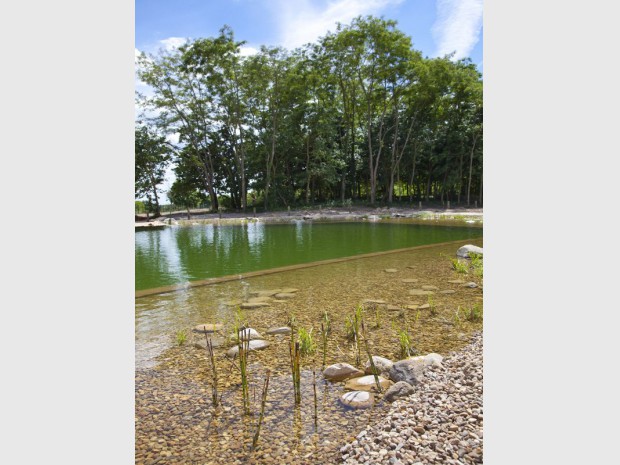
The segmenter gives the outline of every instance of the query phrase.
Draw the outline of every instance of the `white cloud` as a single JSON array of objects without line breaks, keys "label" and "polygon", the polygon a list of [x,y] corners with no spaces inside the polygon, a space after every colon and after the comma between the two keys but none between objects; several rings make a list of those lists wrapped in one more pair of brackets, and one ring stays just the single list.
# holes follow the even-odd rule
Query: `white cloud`
[{"label": "white cloud", "polygon": [[359,15],[380,14],[382,10],[389,6],[400,4],[403,0],[331,0],[322,8],[315,6],[313,1],[307,0],[292,1],[288,0],[280,0],[276,2],[278,20],[280,27],[280,44],[289,50],[307,43],[312,42],[329,31],[334,31],[337,22],[346,24]]},{"label": "white cloud", "polygon": [[188,38],[178,37],[169,37],[169,38],[161,40],[159,42],[167,51],[171,51],[186,43],[189,39]]},{"label": "white cloud", "polygon": [[241,46],[240,49],[240,56],[251,56],[256,54],[260,51],[257,48],[249,46]]},{"label": "white cloud", "polygon": [[443,56],[452,52],[456,52],[453,59],[457,60],[463,58],[468,57],[473,48],[479,40],[482,27],[482,22],[483,0],[437,0],[437,18],[432,31],[437,47],[436,52],[436,56]]}]

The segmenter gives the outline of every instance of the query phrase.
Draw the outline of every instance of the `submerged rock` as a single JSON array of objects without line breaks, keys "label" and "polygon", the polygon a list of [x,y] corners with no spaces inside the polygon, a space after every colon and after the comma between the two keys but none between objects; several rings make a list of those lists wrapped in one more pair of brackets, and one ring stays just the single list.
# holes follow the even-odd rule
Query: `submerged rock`
[{"label": "submerged rock", "polygon": [[377,299],[364,299],[363,303],[368,304],[366,303],[377,304],[386,304],[386,302],[385,300]]},{"label": "submerged rock", "polygon": [[268,334],[290,334],[291,332],[292,331],[290,327],[285,326],[285,327],[270,328],[265,332]]},{"label": "submerged rock", "polygon": [[222,330],[223,325],[221,324],[201,324],[196,326],[192,329],[196,332],[211,333]]},{"label": "submerged rock", "polygon": [[246,329],[239,330],[239,338],[242,340],[249,340],[262,339],[262,337],[255,329],[251,328],[244,328]]},{"label": "submerged rock", "polygon": [[299,289],[295,288],[281,288],[278,293],[285,293],[283,294],[295,293],[299,291]]},{"label": "submerged rock", "polygon": [[387,307],[386,307],[388,311],[397,311],[402,310],[402,308],[401,306],[393,305],[387,305]]},{"label": "submerged rock", "polygon": [[391,386],[386,392],[384,396],[385,400],[389,402],[393,402],[396,398],[403,397],[413,394],[415,391],[414,387],[410,384],[404,381],[399,381]]},{"label": "submerged rock", "polygon": [[441,294],[453,294],[457,291],[450,289],[446,289],[448,290],[442,290],[438,292]]},{"label": "submerged rock", "polygon": [[389,268],[384,270],[384,271],[388,273],[395,273],[399,271],[397,269]]},{"label": "submerged rock", "polygon": [[274,296],[277,299],[289,299],[295,297],[295,294],[293,293],[279,293]]},{"label": "submerged rock", "polygon": [[402,279],[401,282],[406,283],[417,283],[419,280],[415,278],[408,278],[406,279]]},{"label": "submerged rock", "polygon": [[[263,349],[269,346],[269,342],[262,340],[256,339],[254,340],[250,340],[248,344],[249,344],[249,351],[259,350]],[[233,357],[239,353],[239,346],[235,346],[227,351],[226,355],[229,357]]]},{"label": "submerged rock", "polygon": [[457,250],[456,255],[459,257],[465,258],[469,258],[469,253],[472,252],[478,254],[483,255],[483,248],[468,244],[461,247]]},{"label": "submerged rock", "polygon": [[415,289],[411,289],[410,291],[409,289],[409,295],[418,296],[434,295],[434,292],[430,290]]},{"label": "submerged rock", "polygon": [[430,308],[430,304],[429,303],[425,303],[425,304],[420,305],[416,308],[420,310],[426,309],[429,309]]},{"label": "submerged rock", "polygon": [[455,279],[457,280],[451,280],[447,281],[448,283],[455,284],[461,284],[465,283],[465,281],[460,279]]},{"label": "submerged rock", "polygon": [[464,284],[463,283],[462,287],[472,288],[476,288],[479,286],[474,282],[468,282]]},{"label": "submerged rock", "polygon": [[[225,342],[225,338],[221,337],[210,337],[211,343],[213,348],[221,347]],[[202,340],[196,340],[193,344],[194,347],[198,349],[206,350],[206,340],[203,336]]]},{"label": "submerged rock", "polygon": [[348,407],[357,408],[366,408],[372,406],[374,402],[374,396],[372,393],[365,391],[352,391],[346,393],[340,397],[341,403]]},{"label": "submerged rock", "polygon": [[357,377],[363,375],[364,373],[353,366],[347,363],[338,363],[329,366],[323,371],[323,375],[325,379],[336,382],[340,381],[344,381],[348,379]]},{"label": "submerged rock", "polygon": [[[349,389],[355,391],[370,391],[377,388],[376,387],[375,375],[368,375],[360,377],[349,379],[345,384],[345,389]],[[386,379],[378,375],[379,383],[382,389],[386,389],[392,384],[390,380]]]},{"label": "submerged rock", "polygon": [[240,305],[240,308],[245,309],[253,309],[265,307],[269,306],[269,303],[265,302],[245,302]]},{"label": "submerged rock", "polygon": [[439,288],[437,286],[431,285],[424,285],[420,287],[424,290],[438,290]]}]

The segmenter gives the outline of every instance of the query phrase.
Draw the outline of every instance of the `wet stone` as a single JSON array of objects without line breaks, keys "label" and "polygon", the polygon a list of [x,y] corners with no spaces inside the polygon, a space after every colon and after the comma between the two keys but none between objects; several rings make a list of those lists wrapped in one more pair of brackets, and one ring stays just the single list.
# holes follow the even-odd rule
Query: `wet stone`
[{"label": "wet stone", "polygon": [[274,296],[277,299],[289,299],[295,297],[295,294],[293,293],[279,293]]},{"label": "wet stone", "polygon": [[406,279],[402,279],[401,282],[406,283],[416,283],[420,280],[413,278],[408,278]]},{"label": "wet stone", "polygon": [[416,289],[413,289],[409,290],[409,295],[418,296],[422,296],[433,295],[434,293],[433,291],[429,290]]},{"label": "wet stone", "polygon": [[325,379],[336,382],[340,381],[344,381],[348,379],[357,377],[363,375],[363,372],[359,370],[353,366],[347,363],[339,363],[328,366],[324,371],[323,375]]},{"label": "wet stone", "polygon": [[468,282],[464,284],[463,283],[462,287],[472,288],[476,288],[479,286],[474,282]]},{"label": "wet stone", "polygon": [[[269,342],[264,340],[260,340],[256,339],[257,340],[250,340],[248,344],[249,344],[249,349],[250,351],[263,349],[269,346]],[[239,346],[235,346],[227,351],[226,355],[229,357],[233,357],[238,354],[239,350]]]},{"label": "wet stone", "polygon": [[446,289],[448,290],[442,290],[438,292],[441,294],[445,294],[445,295],[449,294],[453,294],[457,291],[450,289]]},{"label": "wet stone", "polygon": [[295,293],[299,291],[299,289],[295,288],[281,288],[278,293],[285,293],[283,294]]},{"label": "wet stone", "polygon": [[[345,389],[348,389],[356,391],[368,391],[376,389],[376,383],[374,375],[368,375],[348,380],[345,384]],[[392,384],[389,380],[379,376],[379,383],[382,389],[386,389]]]},{"label": "wet stone", "polygon": [[365,391],[352,391],[346,393],[340,397],[341,403],[349,407],[358,408],[366,408],[372,406],[374,402],[374,396],[372,393]]},{"label": "wet stone", "polygon": [[221,330],[223,326],[222,324],[201,324],[194,327],[193,330],[197,332],[210,333],[216,332]]},{"label": "wet stone", "polygon": [[240,339],[243,340],[249,340],[262,339],[262,336],[255,329],[251,328],[247,328],[240,330],[238,334]]},{"label": "wet stone", "polygon": [[437,286],[431,285],[424,285],[420,287],[424,290],[438,290],[439,288]]},{"label": "wet stone", "polygon": [[240,308],[245,309],[254,309],[258,308],[267,307],[269,306],[269,303],[263,302],[245,302],[240,305]]},{"label": "wet stone", "polygon": [[390,268],[383,270],[387,273],[394,273],[398,272],[398,270],[393,268]]},{"label": "wet stone", "polygon": [[[392,367],[393,363],[392,361],[386,358],[378,356],[372,356],[373,363],[378,372],[377,374],[381,374],[389,372],[390,368]],[[372,374],[372,368],[368,360],[365,365],[365,374]]]},{"label": "wet stone", "polygon": [[266,334],[290,334],[292,330],[290,329],[292,328],[288,327],[284,326],[285,327],[281,327],[269,328],[266,332]]}]

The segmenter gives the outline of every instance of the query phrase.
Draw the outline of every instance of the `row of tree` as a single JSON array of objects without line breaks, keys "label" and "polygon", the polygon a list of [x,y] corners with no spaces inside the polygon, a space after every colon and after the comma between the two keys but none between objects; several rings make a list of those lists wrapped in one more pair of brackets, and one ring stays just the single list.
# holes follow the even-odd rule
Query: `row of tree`
[{"label": "row of tree", "polygon": [[230,207],[245,210],[251,192],[250,205],[258,196],[266,209],[278,205],[308,204],[325,200],[366,199],[371,205],[379,201],[391,204],[395,199],[450,199],[459,203],[482,202],[482,78],[470,60],[453,61],[450,56],[430,60],[414,49],[410,38],[397,28],[395,21],[360,16],[347,26],[341,26],[312,44],[290,51],[277,47],[262,47],[256,55],[242,56],[232,30],[225,26],[217,37],[194,40],[174,50],[153,55],[140,54],[137,67],[138,78],[152,88],[152,96],[138,95],[138,104],[143,111],[136,127],[136,195],[159,205],[157,190],[162,181],[165,165],[173,163],[176,180],[168,196],[176,203],[187,204],[207,196],[214,211],[225,197]]}]

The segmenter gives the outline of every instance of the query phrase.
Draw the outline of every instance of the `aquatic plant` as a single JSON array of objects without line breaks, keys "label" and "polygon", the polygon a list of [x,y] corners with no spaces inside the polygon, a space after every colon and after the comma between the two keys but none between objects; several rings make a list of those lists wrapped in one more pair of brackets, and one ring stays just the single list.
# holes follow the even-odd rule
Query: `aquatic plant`
[{"label": "aquatic plant", "polygon": [[469,252],[469,256],[471,260],[471,266],[473,270],[473,274],[478,277],[482,277],[483,275],[483,258],[482,254],[478,254],[474,252]]},{"label": "aquatic plant", "polygon": [[381,315],[380,310],[378,305],[376,305],[375,308],[375,328],[379,329],[382,325]]},{"label": "aquatic plant", "polygon": [[241,375],[242,393],[243,408],[246,415],[250,414],[249,384],[247,370],[247,365],[249,349],[249,341],[250,343],[249,331],[242,327],[243,335],[246,337],[241,337],[237,336],[238,340],[239,367]]},{"label": "aquatic plant", "polygon": [[461,309],[459,305],[453,317],[453,323],[456,328],[460,328],[462,323],[460,316],[460,311]]},{"label": "aquatic plant", "polygon": [[469,321],[472,322],[477,322],[482,321],[482,308],[478,305],[477,304],[472,307],[470,307],[467,313],[465,318]]},{"label": "aquatic plant", "polygon": [[321,323],[321,327],[322,347],[322,368],[325,369],[326,363],[327,344],[328,340],[328,333],[325,327],[324,323]]},{"label": "aquatic plant", "polygon": [[210,337],[209,337],[208,333],[205,333],[207,353],[210,361],[212,378],[212,403],[214,407],[217,407],[219,403],[218,392],[218,378],[212,342]]},{"label": "aquatic plant", "polygon": [[266,371],[266,377],[263,388],[260,412],[257,425],[257,428],[253,438],[252,447],[254,450],[257,445],[260,433],[260,430],[264,416],[264,414],[266,403],[269,381],[270,375],[270,371],[268,368]]},{"label": "aquatic plant", "polygon": [[185,330],[178,330],[176,334],[176,341],[179,346],[180,346],[184,345],[187,340],[187,331]]},{"label": "aquatic plant", "polygon": [[300,368],[301,364],[300,355],[301,355],[300,346],[299,342],[294,342],[292,337],[289,348],[290,358],[290,363],[293,383],[294,393],[294,400],[296,405],[299,405],[301,402],[301,394],[300,383],[301,375]]},{"label": "aquatic plant", "polygon": [[360,328],[360,324],[362,320],[363,316],[363,309],[361,305],[357,305],[355,312],[351,316],[347,316],[345,322],[345,331],[347,339],[354,342],[354,346],[356,353],[356,364],[359,365],[360,363],[360,354],[359,343],[360,333],[359,335]]},{"label": "aquatic plant", "polygon": [[403,358],[409,357],[413,354],[414,350],[413,350],[411,338],[407,329],[406,328],[398,330],[399,343],[400,353],[400,357]]},{"label": "aquatic plant", "polygon": [[375,365],[370,349],[367,336],[364,325],[364,323],[362,320],[361,325],[362,331],[365,349],[366,353],[368,357],[371,369],[372,374],[373,374],[378,392],[381,393],[382,391],[378,375],[378,371]]},{"label": "aquatic plant", "polygon": [[324,324],[324,328],[326,332],[327,333],[331,333],[331,321],[330,319],[327,311],[324,311],[323,320],[322,319],[322,324]]},{"label": "aquatic plant", "polygon": [[468,272],[468,266],[467,264],[460,261],[459,259],[451,258],[452,268],[458,273],[463,274],[467,274]]},{"label": "aquatic plant", "polygon": [[316,374],[315,361],[313,361],[313,385],[314,407],[314,417],[315,429],[319,428],[318,427],[318,408],[316,384]]},{"label": "aquatic plant", "polygon": [[437,309],[435,301],[433,296],[432,295],[428,295],[427,300],[428,305],[429,303],[430,311],[430,315],[432,316],[436,316],[437,314]]},{"label": "aquatic plant", "polygon": [[301,355],[310,355],[315,353],[316,349],[316,345],[312,338],[312,327],[309,331],[304,328],[299,328],[297,332],[298,333],[298,337],[300,344],[300,349]]}]

